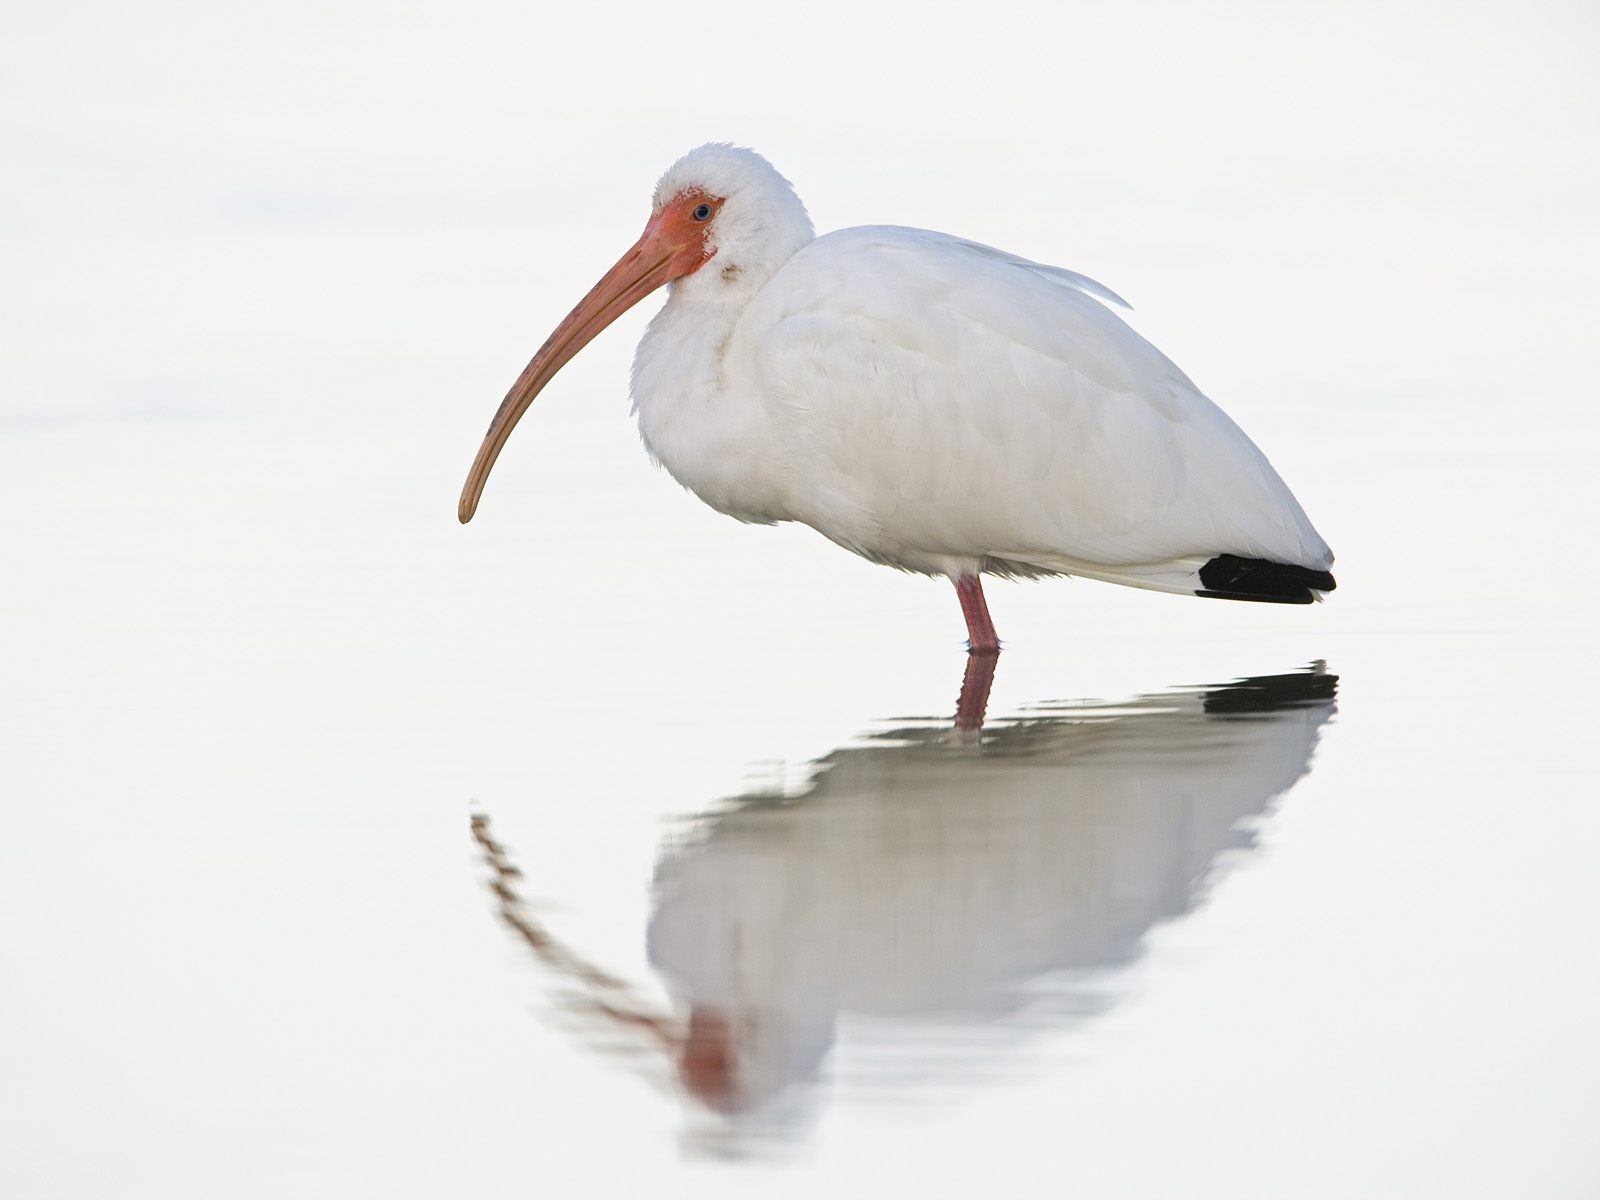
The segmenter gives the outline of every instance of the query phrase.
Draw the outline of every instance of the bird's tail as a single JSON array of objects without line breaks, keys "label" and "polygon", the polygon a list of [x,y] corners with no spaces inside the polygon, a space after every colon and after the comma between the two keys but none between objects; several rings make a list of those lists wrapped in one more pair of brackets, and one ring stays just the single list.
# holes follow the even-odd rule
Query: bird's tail
[{"label": "bird's tail", "polygon": [[1131,587],[1209,598],[1272,603],[1307,604],[1322,600],[1323,594],[1336,588],[1335,580],[1328,571],[1225,554],[1209,558],[1191,557],[1147,564],[1107,565],[1064,559],[1049,564],[1049,568],[1067,575],[1096,579]]}]

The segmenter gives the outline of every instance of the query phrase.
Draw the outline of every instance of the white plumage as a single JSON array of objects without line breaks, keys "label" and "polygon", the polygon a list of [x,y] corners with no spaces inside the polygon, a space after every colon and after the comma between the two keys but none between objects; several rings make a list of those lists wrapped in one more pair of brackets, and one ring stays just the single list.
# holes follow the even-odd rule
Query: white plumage
[{"label": "white plumage", "polygon": [[980,1027],[1026,1009],[1025,1027],[1039,1029],[1051,1013],[1083,1012],[1083,972],[1118,967],[1134,958],[1151,927],[1189,912],[1222,858],[1254,842],[1243,828],[1306,773],[1321,727],[1334,712],[1335,678],[1319,671],[1248,680],[1207,690],[1140,697],[1116,705],[1067,704],[1030,711],[996,729],[984,754],[952,754],[942,730],[912,727],[829,754],[804,792],[780,801],[753,791],[709,814],[698,837],[680,837],[658,868],[649,957],[684,1008],[721,1015],[728,1051],[720,1094],[726,1107],[753,1106],[812,1074],[848,1014],[869,1015],[894,1044],[938,1030],[990,1055],[1001,1049]]},{"label": "white plumage", "polygon": [[[670,279],[672,294],[639,345],[632,389],[642,437],[650,452],[678,481],[716,509],[748,522],[800,521],[868,559],[912,571],[971,579],[981,575],[1080,575],[1166,591],[1306,602],[1331,586],[1332,553],[1265,456],[1177,367],[1108,308],[1121,298],[1088,278],[944,234],[885,225],[847,229],[817,238],[792,186],[755,152],[716,144],[685,155],[659,182],[647,234],[554,335],[507,398],[462,501],[465,520],[510,424],[565,359],[644,292]],[[1221,555],[1254,565],[1221,587],[1201,569]]]}]

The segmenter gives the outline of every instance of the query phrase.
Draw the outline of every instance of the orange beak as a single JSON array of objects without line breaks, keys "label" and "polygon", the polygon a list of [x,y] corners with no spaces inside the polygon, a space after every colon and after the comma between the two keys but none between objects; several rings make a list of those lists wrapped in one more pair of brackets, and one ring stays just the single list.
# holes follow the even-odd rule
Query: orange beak
[{"label": "orange beak", "polygon": [[599,281],[550,335],[509,390],[493,419],[469,473],[459,501],[458,516],[462,524],[472,520],[491,469],[519,419],[554,375],[602,330],[655,289],[698,268],[707,259],[704,225],[693,225],[676,204],[653,217],[638,241]]}]

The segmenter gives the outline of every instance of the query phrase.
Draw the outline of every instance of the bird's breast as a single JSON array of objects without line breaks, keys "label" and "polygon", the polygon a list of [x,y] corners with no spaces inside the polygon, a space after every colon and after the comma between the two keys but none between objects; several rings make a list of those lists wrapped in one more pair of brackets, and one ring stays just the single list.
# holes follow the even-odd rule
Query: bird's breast
[{"label": "bird's breast", "polygon": [[713,307],[702,310],[670,301],[650,325],[636,352],[631,389],[641,437],[648,452],[672,477],[714,509],[746,522],[767,523],[793,519],[789,456],[771,410],[757,392],[753,371],[746,370],[733,344],[737,313]]}]

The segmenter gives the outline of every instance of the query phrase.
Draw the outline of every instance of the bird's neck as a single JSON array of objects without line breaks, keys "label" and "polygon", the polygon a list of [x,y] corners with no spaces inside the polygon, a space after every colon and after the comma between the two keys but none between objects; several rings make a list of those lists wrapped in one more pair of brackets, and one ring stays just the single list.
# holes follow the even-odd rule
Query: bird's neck
[{"label": "bird's neck", "polygon": [[[682,484],[714,508],[742,520],[764,522],[787,519],[786,482],[770,465],[782,457],[768,409],[756,402],[757,382],[751,378],[747,358],[736,351],[740,323],[762,290],[751,279],[711,280],[691,285],[692,276],[675,284],[670,298],[649,325],[634,359],[631,390],[641,436],[651,456]],[[715,258],[697,275],[715,271]]]},{"label": "bird's neck", "polygon": [[727,240],[699,269],[670,283],[667,302],[650,325],[635,364],[635,403],[646,403],[651,394],[678,391],[702,392],[709,378],[723,379],[722,359],[743,314],[779,270],[815,236],[802,210],[797,221],[764,227],[759,238]]},{"label": "bird's neck", "polygon": [[758,217],[750,213],[741,224],[739,215],[729,212],[733,225],[714,234],[713,254],[699,269],[671,283],[669,305],[700,306],[725,310],[742,310],[793,256],[815,238],[814,231],[805,210],[795,201],[792,206],[772,206]]}]

